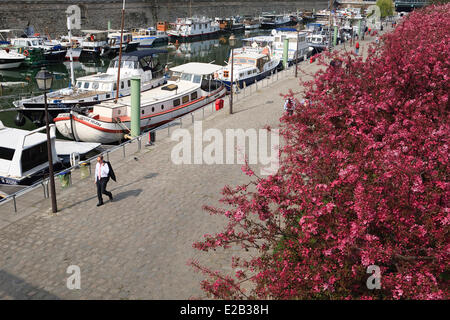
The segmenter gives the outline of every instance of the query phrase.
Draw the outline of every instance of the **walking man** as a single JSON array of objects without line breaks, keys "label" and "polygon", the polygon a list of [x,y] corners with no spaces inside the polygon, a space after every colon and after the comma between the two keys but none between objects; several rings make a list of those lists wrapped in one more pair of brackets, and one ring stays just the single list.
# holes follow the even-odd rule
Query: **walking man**
[{"label": "walking man", "polygon": [[97,162],[95,172],[95,182],[97,186],[97,190],[98,202],[97,206],[99,206],[103,205],[103,201],[102,194],[104,194],[108,196],[111,202],[113,199],[112,193],[107,191],[106,188],[107,184],[109,180],[109,168],[108,164],[103,161],[103,156],[101,155],[97,157]]}]

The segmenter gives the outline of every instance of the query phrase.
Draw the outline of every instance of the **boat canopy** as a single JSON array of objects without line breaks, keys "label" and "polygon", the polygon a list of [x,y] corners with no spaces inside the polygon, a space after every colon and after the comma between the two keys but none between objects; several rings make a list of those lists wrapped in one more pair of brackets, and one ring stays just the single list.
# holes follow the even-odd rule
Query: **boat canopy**
[{"label": "boat canopy", "polygon": [[170,70],[173,72],[185,73],[197,75],[207,75],[212,74],[218,71],[223,68],[222,66],[214,64],[201,63],[195,62],[191,62],[186,64],[185,64],[171,68]]}]

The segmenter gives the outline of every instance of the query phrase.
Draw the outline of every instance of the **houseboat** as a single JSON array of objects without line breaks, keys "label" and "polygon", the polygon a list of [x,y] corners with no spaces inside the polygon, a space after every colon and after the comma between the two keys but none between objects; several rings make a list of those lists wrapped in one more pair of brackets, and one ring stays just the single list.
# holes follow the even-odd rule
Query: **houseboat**
[{"label": "houseboat", "polygon": [[[216,77],[226,85],[228,91],[230,88],[231,81],[240,88],[251,84],[273,74],[281,65],[281,60],[276,56],[272,54],[271,48],[267,46],[262,48],[255,45],[252,47],[244,47],[233,50],[233,60],[231,54],[227,65],[217,72]],[[233,81],[231,78],[231,69],[232,59],[233,61]]]},{"label": "houseboat", "polygon": [[292,24],[292,23],[291,19],[289,15],[275,14],[263,14],[261,18],[261,28],[266,29],[273,29],[277,28],[281,26],[284,26]]},{"label": "houseboat", "polygon": [[[174,119],[182,116],[211,103],[225,95],[226,90],[222,83],[214,79],[214,75],[223,67],[218,65],[202,63],[188,63],[171,69],[171,78],[166,85],[150,90],[141,93],[140,122],[141,131],[157,127]],[[63,136],[77,141],[96,142],[107,144],[121,141],[130,132],[131,124],[131,96],[118,99],[117,103],[105,102],[95,105],[91,112],[82,113],[74,111],[59,114],[55,120],[56,127]]]},{"label": "houseboat", "polygon": [[[107,100],[111,100],[116,97],[117,89],[117,77],[119,62],[118,56],[111,61],[106,73],[100,73],[78,78],[76,82],[75,86],[54,91],[47,94],[47,102],[51,119],[60,113],[69,110],[75,106],[83,108],[91,106]],[[151,49],[136,51],[128,53],[123,53],[121,62],[120,73],[120,81],[119,96],[126,96],[130,94],[131,90],[131,78],[134,76],[141,76],[141,90],[144,91],[161,85],[165,83],[164,72],[165,65],[160,61],[159,55],[167,53],[167,50]],[[43,108],[45,107],[44,96],[40,95],[31,98],[19,100],[12,103],[19,109],[19,115],[24,115],[36,124],[42,123],[44,119],[44,115]]]},{"label": "houseboat", "polygon": [[169,36],[169,40],[174,43],[178,40],[179,41],[186,41],[197,40],[203,38],[213,37],[217,36],[220,29],[219,23],[211,19],[204,17],[200,18],[196,17],[190,18],[179,18],[175,23],[171,23],[172,28],[167,31]]}]

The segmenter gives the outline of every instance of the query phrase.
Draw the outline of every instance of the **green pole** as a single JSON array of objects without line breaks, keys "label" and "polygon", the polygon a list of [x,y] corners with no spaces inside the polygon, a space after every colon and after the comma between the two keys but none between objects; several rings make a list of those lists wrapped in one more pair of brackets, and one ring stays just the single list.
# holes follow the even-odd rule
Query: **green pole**
[{"label": "green pole", "polygon": [[141,103],[140,98],[141,100],[140,87],[140,81],[141,81],[140,77],[132,77],[131,82],[131,133],[132,137],[136,137],[140,135],[140,115]]},{"label": "green pole", "polygon": [[288,57],[289,43],[289,39],[284,39],[284,43],[283,58],[283,65],[285,69],[288,67]]},{"label": "green pole", "polygon": [[333,42],[333,46],[336,46],[337,42],[337,38],[338,28],[337,26],[334,26],[334,33]]},{"label": "green pole", "polygon": [[361,28],[361,19],[359,19],[358,34],[359,39],[362,39]]}]

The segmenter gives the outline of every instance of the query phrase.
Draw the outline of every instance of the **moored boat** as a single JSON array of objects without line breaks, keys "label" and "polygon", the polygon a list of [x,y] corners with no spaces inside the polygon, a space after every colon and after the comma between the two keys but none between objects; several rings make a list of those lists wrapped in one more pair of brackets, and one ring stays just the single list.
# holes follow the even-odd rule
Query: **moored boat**
[{"label": "moored boat", "polygon": [[[40,133],[45,127],[30,131],[19,129],[5,127],[0,120],[0,184],[23,185],[28,184],[42,177],[48,169],[47,137],[45,133]],[[52,154],[53,164],[60,163],[55,149],[55,125],[50,126],[50,136],[52,148]]]},{"label": "moored boat", "polygon": [[11,69],[18,68],[24,61],[26,57],[23,55],[16,52],[12,51],[8,48],[4,48],[6,49],[0,49],[0,69]]},{"label": "moored boat", "polygon": [[167,44],[169,39],[167,32],[162,30],[158,30],[152,27],[145,29],[132,29],[133,40],[139,42],[138,47],[152,47]]},{"label": "moored boat", "polygon": [[307,37],[308,33],[303,31],[299,32],[294,28],[280,28],[272,30],[273,42],[273,50],[275,55],[281,60],[283,60],[284,46],[284,41],[288,38],[288,65],[292,65],[297,60],[298,61],[303,60],[305,56],[307,57],[311,55],[312,49],[307,41]]},{"label": "moored boat", "polygon": [[[88,107],[106,100],[111,100],[116,96],[117,88],[117,76],[119,64],[119,59],[117,57],[111,61],[106,73],[100,73],[78,78],[76,82],[75,86],[54,91],[47,94],[47,102],[51,119],[61,112],[69,110],[74,106],[81,107]],[[130,94],[131,87],[130,83],[132,76],[140,76],[142,80],[141,83],[141,90],[144,91],[162,85],[166,80],[164,77],[164,64],[160,61],[159,54],[163,54],[167,52],[166,50],[154,49],[148,49],[123,54],[122,58],[120,71],[121,77],[119,92],[119,96],[126,96]],[[43,122],[45,105],[44,96],[40,95],[31,98],[14,101],[13,104],[18,108],[20,112],[35,123],[39,124]]]},{"label": "moored boat", "polygon": [[[233,59],[230,57],[227,65],[217,72],[217,78],[225,84],[229,91],[232,82],[240,88],[241,88],[245,85],[250,85],[274,73],[281,65],[280,60],[277,56],[273,55],[271,48],[268,46],[261,48],[255,44],[253,47],[246,47],[235,49],[233,51]],[[231,79],[231,66],[233,60],[233,79]]]},{"label": "moored boat", "polygon": [[190,41],[201,38],[205,38],[217,36],[220,29],[219,24],[215,21],[209,18],[204,17],[200,18],[196,17],[189,18],[178,18],[176,22],[170,24],[172,28],[167,31],[169,38],[170,42],[183,41]]},{"label": "moored boat", "polygon": [[[214,74],[223,67],[218,65],[202,63],[189,63],[171,68],[172,76],[166,85],[141,93],[140,122],[141,131],[156,127],[189,113],[216,100],[225,95],[226,90],[222,83],[214,79]],[[118,99],[117,103],[111,102],[105,102],[95,105],[92,112],[84,114],[75,111],[59,114],[55,119],[55,123],[58,130],[65,137],[79,141],[107,143],[112,143],[120,141],[129,133],[131,126],[131,96]]]}]

